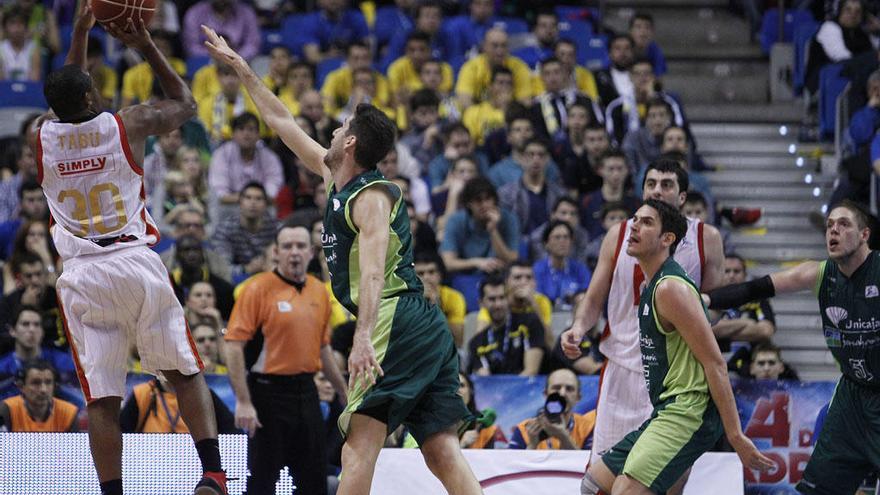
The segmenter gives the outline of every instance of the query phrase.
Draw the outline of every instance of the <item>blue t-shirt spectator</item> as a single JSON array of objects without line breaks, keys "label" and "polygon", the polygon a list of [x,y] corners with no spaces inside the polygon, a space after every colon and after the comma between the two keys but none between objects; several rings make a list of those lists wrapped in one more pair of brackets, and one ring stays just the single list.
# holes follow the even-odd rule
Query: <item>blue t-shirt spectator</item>
[{"label": "blue t-shirt spectator", "polygon": [[852,139],[857,148],[869,143],[875,137],[875,132],[880,126],[880,108],[867,105],[855,113],[851,118],[849,132]]},{"label": "blue t-shirt spectator", "polygon": [[554,267],[549,256],[534,263],[533,268],[537,291],[545,295],[553,302],[556,309],[567,309],[573,307],[575,295],[587,289],[592,275],[588,267],[582,262],[569,258],[565,260],[562,270]]},{"label": "blue t-shirt spectator", "polygon": [[492,16],[482,22],[475,21],[470,15],[460,15],[451,18],[445,21],[442,30],[446,32],[448,38],[454,43],[450,57],[464,57],[473,48],[480,46],[487,31],[492,28],[498,23],[502,23],[501,19],[495,16]]},{"label": "blue t-shirt spectator", "polygon": [[[447,159],[442,153],[433,159],[428,165],[428,174],[429,186],[433,188],[443,184],[454,162]],[[488,158],[483,154],[478,152],[473,154],[477,158],[480,175],[486,176],[490,171]]]},{"label": "blue t-shirt spectator", "polygon": [[[447,222],[444,235],[440,248],[440,252],[454,252],[461,258],[471,258],[496,257],[496,253],[492,247],[491,238],[489,232],[475,221],[465,208],[454,213]],[[520,232],[519,224],[515,216],[501,207],[501,218],[498,224],[498,230],[508,248],[515,251],[518,247]]]},{"label": "blue t-shirt spectator", "polygon": [[303,45],[314,44],[318,45],[321,51],[325,51],[332,46],[343,47],[355,41],[365,41],[370,34],[365,18],[358,10],[348,9],[336,20],[328,18],[325,12],[321,11],[309,14],[302,22],[301,40]]},{"label": "blue t-shirt spectator", "polygon": [[[494,164],[488,172],[487,176],[496,188],[500,188],[504,185],[518,181],[522,175],[522,167],[512,157],[508,157]],[[546,172],[546,177],[548,181],[557,182],[561,182],[561,175],[558,167],[552,159],[547,165]]]},{"label": "blue t-shirt spectator", "polygon": [[645,55],[651,62],[653,67],[653,71],[656,76],[661,76],[667,72],[666,60],[662,50],[656,42],[652,41],[648,46]]},{"label": "blue t-shirt spectator", "polygon": [[[38,359],[42,359],[50,363],[60,375],[59,381],[63,383],[70,383],[76,379],[76,370],[70,354],[56,349],[42,347]],[[13,350],[0,358],[0,379],[14,376],[23,365],[22,361]]]}]

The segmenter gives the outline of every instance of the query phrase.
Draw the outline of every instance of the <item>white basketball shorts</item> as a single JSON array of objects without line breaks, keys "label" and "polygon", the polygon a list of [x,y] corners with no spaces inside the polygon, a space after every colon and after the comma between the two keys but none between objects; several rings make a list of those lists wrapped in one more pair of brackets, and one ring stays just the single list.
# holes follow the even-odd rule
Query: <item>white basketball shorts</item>
[{"label": "white basketball shorts", "polygon": [[637,429],[650,417],[653,410],[643,372],[637,372],[608,360],[605,365],[601,379],[597,404],[597,413],[590,459],[591,464],[599,459],[603,453],[618,443],[627,434]]},{"label": "white basketball shorts", "polygon": [[167,271],[158,254],[142,245],[98,255],[79,257],[64,261],[64,270],[56,286],[72,352],[83,391],[87,401],[111,396],[124,397],[131,338],[136,342],[143,370],[155,374],[162,370],[176,370],[187,376],[199,372],[203,367],[186,323],[183,310],[174,293]]}]

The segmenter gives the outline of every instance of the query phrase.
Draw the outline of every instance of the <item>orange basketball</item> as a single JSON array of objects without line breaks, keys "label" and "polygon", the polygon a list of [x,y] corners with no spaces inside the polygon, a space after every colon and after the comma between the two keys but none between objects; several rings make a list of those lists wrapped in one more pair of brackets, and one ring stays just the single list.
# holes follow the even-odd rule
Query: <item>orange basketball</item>
[{"label": "orange basketball", "polygon": [[155,13],[156,4],[156,0],[90,0],[91,9],[98,23],[107,24],[111,22],[124,29],[129,18],[137,25],[141,18],[147,26]]}]

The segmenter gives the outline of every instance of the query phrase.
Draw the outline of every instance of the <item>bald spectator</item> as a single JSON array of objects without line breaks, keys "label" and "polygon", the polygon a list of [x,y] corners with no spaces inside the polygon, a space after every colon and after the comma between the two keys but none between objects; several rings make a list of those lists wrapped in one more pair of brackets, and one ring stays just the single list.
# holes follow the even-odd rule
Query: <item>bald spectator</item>
[{"label": "bald spectator", "polygon": [[388,107],[390,103],[390,89],[387,79],[381,74],[371,69],[371,56],[369,46],[362,42],[353,42],[347,48],[345,65],[329,73],[325,79],[320,93],[324,98],[327,112],[331,115],[338,118],[341,111],[349,103],[354,87],[354,72],[360,69],[369,69],[375,76],[375,100],[374,105]]},{"label": "bald spectator", "polygon": [[595,72],[595,78],[601,105],[606,106],[619,97],[624,96],[631,99],[635,98],[633,83],[630,78],[629,70],[634,60],[634,41],[627,35],[620,34],[611,38],[608,45],[608,53],[611,67]]},{"label": "bald spectator", "polygon": [[505,67],[511,71],[514,77],[514,97],[525,104],[532,97],[531,76],[527,65],[521,60],[510,55],[507,35],[502,29],[492,29],[487,31],[482,46],[482,53],[466,62],[461,68],[455,90],[462,108],[466,108],[472,104],[487,99],[493,68],[501,66]]},{"label": "bald spectator", "polygon": [[364,43],[368,42],[369,28],[363,15],[358,9],[350,8],[349,0],[318,0],[319,11],[308,14],[302,21],[300,34],[303,45],[303,51],[306,61],[314,65],[324,60],[342,55],[345,47],[357,42]]},{"label": "bald spectator", "polygon": [[187,56],[209,56],[204,44],[205,38],[200,26],[204,24],[221,33],[231,46],[245,59],[250,59],[259,54],[261,39],[258,21],[253,8],[246,3],[238,0],[202,0],[188,9],[184,17],[183,41]]},{"label": "bald spectator", "polygon": [[316,134],[316,140],[323,146],[328,147],[332,138],[332,134],[335,129],[341,126],[340,122],[326,114],[322,96],[317,91],[311,90],[307,90],[299,98],[300,115],[308,119],[315,128]]}]

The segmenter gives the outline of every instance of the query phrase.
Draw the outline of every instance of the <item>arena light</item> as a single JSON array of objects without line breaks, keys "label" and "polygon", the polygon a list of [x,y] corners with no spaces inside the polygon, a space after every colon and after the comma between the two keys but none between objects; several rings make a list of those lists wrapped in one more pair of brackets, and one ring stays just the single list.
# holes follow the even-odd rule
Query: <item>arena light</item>
[{"label": "arena light", "polygon": [[779,129],[779,132],[781,136],[785,136],[788,134],[788,130],[787,126],[783,125],[781,125]]},{"label": "arena light", "polygon": [[803,167],[805,163],[805,161],[803,157],[798,157],[796,160],[796,166],[799,167]]},{"label": "arena light", "polygon": [[789,145],[788,150],[789,154],[795,154],[797,150],[797,148],[795,144],[793,143]]}]

